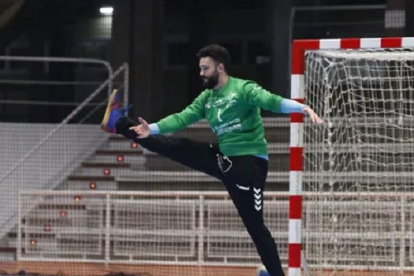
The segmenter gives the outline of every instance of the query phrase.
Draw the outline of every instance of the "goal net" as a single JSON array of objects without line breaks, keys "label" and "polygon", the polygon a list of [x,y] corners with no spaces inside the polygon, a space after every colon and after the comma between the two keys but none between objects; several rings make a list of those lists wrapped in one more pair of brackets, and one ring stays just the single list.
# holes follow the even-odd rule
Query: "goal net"
[{"label": "goal net", "polygon": [[321,50],[307,51],[305,55],[305,102],[324,118],[325,124],[316,126],[308,121],[304,122],[304,171],[303,188],[304,196],[302,242],[306,260],[314,275],[323,275],[327,271],[335,275],[394,275],[414,269],[413,237],[414,232],[412,220],[414,215],[413,195],[414,155],[414,50],[400,49]]}]

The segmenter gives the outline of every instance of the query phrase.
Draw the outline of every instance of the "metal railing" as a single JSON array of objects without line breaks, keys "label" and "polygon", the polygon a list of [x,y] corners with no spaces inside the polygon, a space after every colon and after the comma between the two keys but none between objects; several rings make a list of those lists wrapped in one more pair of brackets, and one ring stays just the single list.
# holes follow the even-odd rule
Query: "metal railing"
[{"label": "metal railing", "polygon": [[[256,250],[226,192],[187,192],[165,191],[161,192],[55,191],[21,191],[19,199],[19,217],[17,251],[18,260],[69,261],[115,263],[237,266],[256,266],[259,261]],[[414,270],[413,248],[405,252],[405,246],[413,240],[414,230],[409,220],[414,216],[414,194],[400,193],[360,193],[356,192],[340,193],[325,193],[305,192],[303,247],[310,268],[337,268],[334,261],[339,258],[341,262],[340,268],[360,270],[374,269],[403,271]],[[266,223],[277,243],[283,264],[287,264],[289,194],[285,192],[266,192],[264,196],[264,215]],[[59,225],[59,209],[54,208],[54,204],[73,206],[69,211],[71,223],[66,226]],[[56,222],[50,224],[49,233],[55,238],[31,241],[27,238],[30,234],[45,233],[42,223],[45,219]],[[36,202],[38,207],[43,206],[38,212],[27,202]],[[379,249],[366,251],[358,247]],[[344,250],[333,250],[329,248],[343,248]],[[333,221],[334,215],[338,222]]]}]

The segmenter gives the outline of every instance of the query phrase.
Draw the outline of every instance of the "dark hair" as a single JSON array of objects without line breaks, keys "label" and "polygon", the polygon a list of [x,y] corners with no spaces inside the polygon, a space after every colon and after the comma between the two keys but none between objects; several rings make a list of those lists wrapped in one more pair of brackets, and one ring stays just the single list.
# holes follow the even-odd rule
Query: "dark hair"
[{"label": "dark hair", "polygon": [[230,57],[229,53],[226,48],[220,45],[216,44],[212,44],[204,47],[197,52],[197,56],[200,60],[200,58],[209,57],[213,59],[217,64],[220,63],[224,64],[224,69],[227,71],[228,66],[230,62]]}]

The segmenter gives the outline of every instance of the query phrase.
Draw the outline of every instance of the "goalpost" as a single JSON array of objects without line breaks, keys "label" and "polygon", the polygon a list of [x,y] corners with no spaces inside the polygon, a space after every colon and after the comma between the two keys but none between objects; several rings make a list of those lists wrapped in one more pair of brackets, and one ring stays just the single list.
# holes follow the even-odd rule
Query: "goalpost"
[{"label": "goalpost", "polygon": [[291,98],[309,105],[326,121],[323,125],[314,125],[300,114],[291,114],[290,147],[291,159],[290,164],[289,259],[289,276],[301,276],[302,252],[312,275],[359,275],[369,270],[368,275],[398,275],[402,272],[414,270],[414,129],[414,38],[392,38],[335,39],[319,40],[294,40],[292,52]]}]

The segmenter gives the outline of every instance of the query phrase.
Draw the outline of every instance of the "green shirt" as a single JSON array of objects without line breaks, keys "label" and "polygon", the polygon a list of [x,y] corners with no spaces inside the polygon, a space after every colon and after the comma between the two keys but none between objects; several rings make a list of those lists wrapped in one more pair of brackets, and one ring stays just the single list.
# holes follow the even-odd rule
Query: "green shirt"
[{"label": "green shirt", "polygon": [[284,99],[280,96],[272,94],[254,82],[231,77],[229,77],[228,81],[224,86],[217,90],[208,89],[204,91],[187,107],[182,112],[171,115],[157,122],[161,134],[179,131],[185,128],[191,124],[205,118],[208,122],[211,128],[218,138],[219,148],[222,153],[227,156],[256,155],[264,155],[268,154],[267,145],[264,134],[264,129],[260,113],[260,108],[277,113],[281,113],[281,101]]}]

